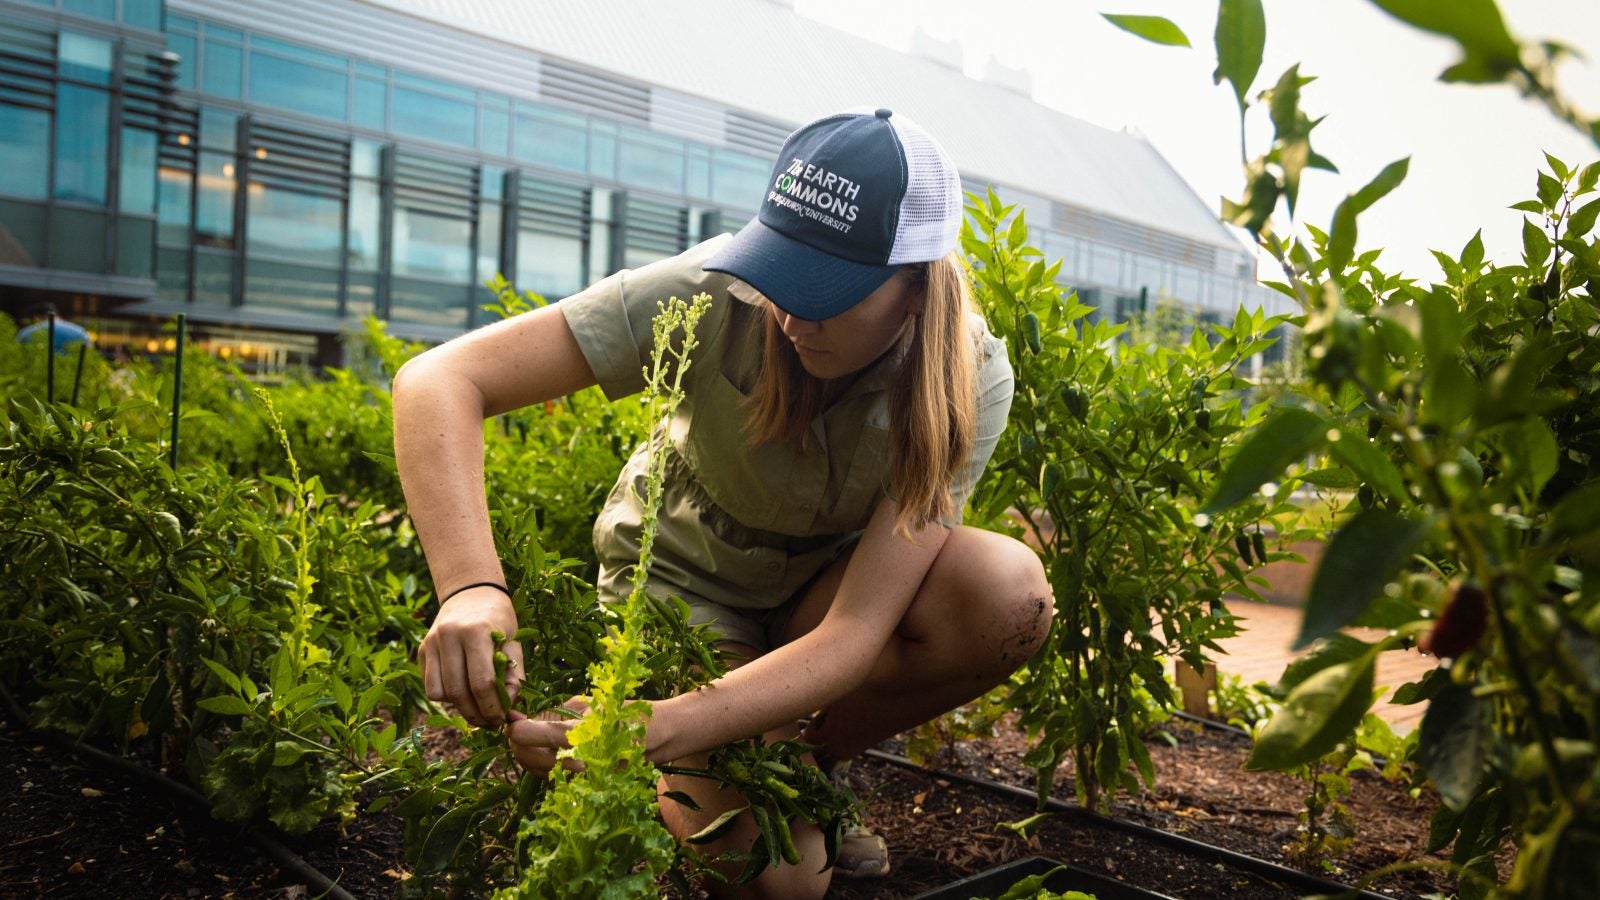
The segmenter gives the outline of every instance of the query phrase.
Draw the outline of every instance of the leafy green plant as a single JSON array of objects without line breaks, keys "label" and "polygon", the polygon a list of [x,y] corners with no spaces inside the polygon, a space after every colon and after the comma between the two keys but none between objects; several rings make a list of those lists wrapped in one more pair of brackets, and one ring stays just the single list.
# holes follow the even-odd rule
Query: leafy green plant
[{"label": "leafy green plant", "polygon": [[996,735],[995,727],[1007,712],[1006,697],[1008,689],[1002,686],[970,703],[957,708],[912,729],[906,739],[906,756],[916,764],[927,768],[955,762],[957,758],[957,747],[960,742],[989,739]]},{"label": "leafy green plant", "polygon": [[[1578,897],[1600,874],[1594,848],[1600,828],[1593,787],[1600,627],[1595,582],[1600,529],[1595,444],[1599,357],[1594,346],[1600,243],[1591,236],[1599,210],[1600,164],[1576,168],[1547,154],[1548,171],[1537,174],[1535,197],[1513,207],[1525,213],[1521,265],[1489,264],[1476,234],[1455,258],[1435,251],[1446,279],[1430,288],[1383,272],[1376,265],[1380,250],[1357,253],[1357,219],[1404,179],[1410,161],[1397,160],[1339,205],[1326,232],[1300,222],[1310,239],[1281,236],[1271,225],[1280,198],[1293,216],[1302,171],[1333,166],[1309,147],[1314,121],[1299,109],[1303,78],[1293,66],[1259,99],[1270,108],[1275,134],[1271,149],[1247,165],[1245,193],[1223,207],[1224,217],[1251,230],[1286,275],[1277,288],[1303,306],[1305,383],[1285,395],[1272,417],[1243,440],[1226,479],[1244,485],[1280,480],[1296,457],[1315,454],[1356,490],[1353,513],[1339,525],[1313,583],[1298,643],[1305,645],[1350,623],[1385,626],[1392,636],[1370,646],[1357,641],[1317,657],[1262,732],[1250,765],[1290,770],[1346,742],[1371,703],[1372,661],[1383,648],[1417,642],[1453,664],[1402,690],[1406,702],[1429,702],[1414,752],[1445,803],[1435,820],[1430,852],[1452,843],[1463,896]],[[1373,0],[1399,19],[1457,42],[1463,57],[1441,76],[1448,81],[1513,84],[1600,144],[1600,121],[1579,114],[1554,84],[1554,61],[1573,51],[1556,43],[1524,44],[1511,36],[1493,0],[1448,4]],[[1233,83],[1242,115],[1262,57],[1266,23],[1258,0],[1220,0],[1217,79]],[[1507,885],[1496,885],[1492,853],[1507,834],[1518,840],[1518,859]],[[1238,497],[1218,490],[1208,506],[1223,510]]]},{"label": "leafy green plant", "polygon": [[1175,705],[1161,660],[1177,655],[1201,669],[1206,652],[1237,631],[1221,600],[1225,591],[1256,597],[1250,567],[1286,556],[1248,528],[1266,517],[1289,517],[1288,492],[1256,491],[1260,483],[1239,491],[1239,505],[1198,517],[1201,499],[1217,489],[1229,437],[1257,423],[1266,410],[1245,403],[1250,384],[1236,373],[1240,362],[1272,344],[1267,334],[1285,321],[1240,309],[1231,325],[1194,330],[1186,344],[1172,347],[1116,341],[1124,327],[1090,319],[1091,310],[1057,283],[1058,267],[1027,245],[1025,217],[993,196],[972,199],[961,245],[972,260],[977,302],[994,332],[1006,340],[1017,383],[1007,431],[973,497],[969,522],[1021,534],[1038,548],[1053,589],[1056,615],[1049,638],[1015,682],[1009,701],[1038,742],[1027,757],[1046,792],[1056,770],[1070,755],[1080,801],[1093,806],[1109,801],[1108,793],[1154,781],[1143,736],[1155,712]]},{"label": "leafy green plant", "polygon": [[[1600,319],[1590,290],[1600,272],[1590,231],[1600,204],[1577,201],[1600,183],[1600,164],[1578,171],[1552,159],[1537,198],[1518,206],[1541,215],[1543,225],[1526,220],[1523,266],[1487,266],[1476,236],[1457,259],[1440,255],[1447,281],[1428,290],[1380,274],[1370,263],[1354,270],[1329,258],[1317,232],[1312,247],[1287,246],[1295,292],[1319,299],[1306,327],[1313,380],[1293,414],[1307,421],[1302,451],[1324,452],[1363,484],[1358,511],[1336,532],[1311,589],[1300,641],[1321,637],[1346,624],[1380,624],[1398,635],[1320,671],[1287,696],[1283,724],[1270,727],[1251,764],[1281,768],[1350,733],[1370,703],[1371,659],[1385,646],[1422,637],[1437,654],[1456,658],[1449,677],[1426,680],[1412,696],[1432,701],[1421,730],[1418,754],[1447,807],[1441,825],[1475,807],[1478,822],[1525,822],[1517,870],[1504,890],[1509,896],[1547,891],[1580,876],[1593,857],[1576,850],[1595,827],[1595,814],[1571,766],[1593,752],[1595,679],[1584,661],[1600,630],[1594,615],[1595,458],[1597,358],[1590,335]],[[1496,826],[1457,827],[1457,862],[1482,869],[1502,833]],[[1251,442],[1285,442],[1284,429],[1263,428]],[[1264,739],[1310,731],[1317,740]],[[1248,477],[1277,478],[1275,467],[1262,467]]]},{"label": "leafy green plant", "polygon": [[[195,466],[173,474],[155,446],[131,439],[116,423],[122,409],[108,406],[86,416],[65,406],[15,403],[8,409],[7,445],[0,449],[0,515],[5,521],[0,579],[8,586],[0,616],[18,626],[0,646],[6,684],[25,686],[37,723],[126,748],[135,740],[158,741],[167,771],[206,787],[224,818],[268,817],[287,830],[304,831],[325,815],[350,815],[352,796],[343,775],[360,771],[367,750],[386,726],[369,714],[382,701],[398,716],[422,698],[414,667],[389,664],[419,637],[413,612],[380,572],[387,561],[380,546],[327,510],[327,498],[315,480],[274,485],[239,481],[215,466]],[[374,568],[339,572],[313,546],[339,548],[348,565]]]},{"label": "leafy green plant", "polygon": [[[521,826],[518,840],[530,845],[529,862],[518,885],[506,896],[571,898],[609,896],[645,896],[653,891],[653,881],[672,864],[675,842],[657,817],[655,791],[660,772],[644,758],[645,732],[650,706],[637,696],[647,676],[645,647],[640,634],[649,606],[645,589],[661,500],[666,458],[663,445],[652,442],[647,471],[639,562],[619,621],[605,634],[603,655],[588,669],[592,686],[587,712],[567,736],[571,746],[557,755],[582,767],[576,773],[559,764],[551,773],[552,786],[535,815]],[[695,344],[695,327],[711,299],[702,294],[687,303],[677,298],[668,299],[653,322],[653,353],[645,396],[651,422],[669,416],[683,398],[682,384]],[[670,336],[681,328],[684,338],[674,346]]]}]

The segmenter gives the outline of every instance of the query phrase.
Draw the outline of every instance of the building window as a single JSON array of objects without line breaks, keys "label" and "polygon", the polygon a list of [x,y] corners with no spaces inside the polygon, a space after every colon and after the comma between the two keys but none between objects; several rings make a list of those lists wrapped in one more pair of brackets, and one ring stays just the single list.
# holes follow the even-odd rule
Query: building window
[{"label": "building window", "polygon": [[1124,287],[1125,283],[1122,272],[1122,253],[1116,249],[1096,244],[1091,245],[1089,277],[1094,282],[1113,287]]},{"label": "building window", "polygon": [[250,257],[246,264],[244,299],[246,305],[328,316],[337,314],[338,298],[338,271],[288,262]]},{"label": "building window", "polygon": [[[356,140],[351,143],[348,230],[345,240],[345,254],[351,274],[349,282],[351,293],[347,295],[347,314],[355,305],[363,312],[375,312],[376,273],[380,266],[381,236],[381,199],[379,182],[381,149],[377,143],[365,140]],[[362,289],[358,290],[353,286],[360,284]]]},{"label": "building window", "polygon": [[481,137],[480,148],[484,153],[501,157],[510,156],[511,125],[510,102],[504,98],[485,96],[480,116]]},{"label": "building window", "polygon": [[392,225],[388,317],[391,321],[458,328],[468,325],[468,303],[473,275],[473,232],[478,206],[478,169],[472,166],[400,151],[393,153],[394,204]]},{"label": "building window", "polygon": [[156,211],[157,184],[156,177],[158,136],[153,132],[140,129],[124,128],[121,135],[121,169],[119,175],[119,211],[125,214],[154,215]]},{"label": "building window", "polygon": [[330,55],[263,38],[254,38],[250,55],[249,96],[251,101],[317,117],[338,120],[346,120],[348,75],[343,62]]},{"label": "building window", "polygon": [[116,20],[116,0],[62,0],[62,7],[63,11],[80,15],[112,21]]},{"label": "building window", "polygon": [[520,289],[533,291],[552,300],[580,291],[588,279],[591,247],[593,191],[581,186],[525,178],[522,182],[518,211],[515,284]]},{"label": "building window", "polygon": [[182,90],[194,90],[196,86],[196,67],[198,60],[198,42],[194,35],[175,32],[167,32],[167,46],[169,51],[180,57],[176,69],[175,87]]},{"label": "building window", "polygon": [[425,140],[451,144],[471,149],[475,144],[476,116],[476,97],[472,90],[397,71],[394,76],[392,116],[392,130],[397,133]]},{"label": "building window", "polygon": [[1192,304],[1203,304],[1211,299],[1203,294],[1203,283],[1200,271],[1190,266],[1175,264],[1172,267],[1173,277],[1172,292],[1181,301]]},{"label": "building window", "polygon": [[50,268],[102,274],[106,269],[107,215],[103,212],[56,206],[51,212],[48,237],[48,264]]},{"label": "building window", "polygon": [[356,125],[375,130],[387,130],[387,82],[376,79],[358,76],[355,81],[355,103],[353,120]]},{"label": "building window", "polygon": [[32,199],[45,199],[48,192],[50,114],[40,110],[28,109],[0,103],[0,194]]},{"label": "building window", "polygon": [[751,210],[759,207],[767,188],[766,180],[772,168],[772,161],[757,158],[722,150],[714,150],[712,156],[712,183],[711,198],[716,204],[737,209]]},{"label": "building window", "polygon": [[295,191],[251,181],[248,194],[247,250],[252,257],[263,255],[309,263],[337,266],[340,259],[342,210],[340,200],[333,197]]},{"label": "building window", "polygon": [[514,155],[519,159],[536,165],[579,172],[586,171],[589,155],[587,123],[581,114],[533,108],[524,104],[519,106],[515,121],[514,142]]},{"label": "building window", "polygon": [[624,222],[626,226],[623,259],[624,268],[637,268],[652,262],[672,256],[686,248],[688,236],[688,210],[675,205],[648,200],[630,195],[626,201]]},{"label": "building window", "polygon": [[243,51],[239,46],[220,42],[209,38],[204,42],[203,73],[202,85],[204,92],[231,99],[237,99],[241,96],[243,65]]},{"label": "building window", "polygon": [[122,0],[122,13],[124,23],[130,26],[158,32],[161,28],[162,0]]},{"label": "building window", "polygon": [[192,168],[182,168],[175,164],[163,164],[158,172],[159,184],[159,239],[164,244],[187,246],[190,241],[192,178]]},{"label": "building window", "polygon": [[379,265],[380,239],[380,201],[378,184],[374,181],[356,178],[351,185],[349,220],[349,230],[346,247],[346,253],[351,269],[376,271]]},{"label": "building window", "polygon": [[629,185],[678,194],[684,192],[684,148],[682,142],[637,129],[623,129],[618,145],[617,176],[619,180]]},{"label": "building window", "polygon": [[28,267],[39,267],[45,262],[46,237],[46,208],[43,204],[22,202],[0,199],[0,260],[6,264]]},{"label": "building window", "polygon": [[111,43],[105,40],[69,32],[62,32],[59,37],[58,52],[58,70],[61,77],[99,85],[109,85],[111,79],[112,61]]},{"label": "building window", "polygon": [[582,289],[582,275],[584,267],[584,243],[581,239],[521,230],[518,235],[518,270],[515,284],[521,289],[529,290],[552,299],[568,296]]},{"label": "building window", "polygon": [[1133,254],[1134,264],[1134,286],[1148,289],[1154,292],[1166,287],[1164,264],[1159,260],[1140,254]]},{"label": "building window", "polygon": [[505,171],[499,167],[485,165],[480,172],[480,195],[475,282],[480,285],[499,274],[504,274],[500,257],[503,216],[503,188],[505,180]]},{"label": "building window", "polygon": [[471,280],[471,222],[465,219],[442,216],[423,210],[402,207],[396,211],[394,230],[394,270],[396,274],[434,279],[464,284]]},{"label": "building window", "polygon": [[102,205],[106,203],[109,123],[109,98],[106,91],[64,84],[59,87],[57,102],[56,137],[55,198]]},{"label": "building window", "polygon": [[223,154],[206,152],[200,155],[196,212],[196,242],[205,246],[231,248],[233,244],[234,197],[236,185],[234,164],[231,157]]},{"label": "building window", "polygon": [[614,124],[603,121],[592,122],[589,149],[588,172],[595,177],[606,180],[615,180],[617,176],[617,129]]}]

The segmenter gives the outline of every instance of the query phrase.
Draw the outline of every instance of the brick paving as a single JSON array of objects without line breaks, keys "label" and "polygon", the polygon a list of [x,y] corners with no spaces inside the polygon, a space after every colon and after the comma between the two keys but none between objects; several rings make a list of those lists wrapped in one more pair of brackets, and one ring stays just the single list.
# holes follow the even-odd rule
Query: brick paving
[{"label": "brick paving", "polygon": [[[1290,650],[1301,624],[1301,610],[1295,607],[1233,599],[1228,605],[1229,611],[1239,618],[1243,634],[1219,642],[1226,654],[1217,658],[1218,674],[1239,676],[1245,684],[1277,681],[1290,661],[1300,654]],[[1403,706],[1388,701],[1397,686],[1419,679],[1439,663],[1436,659],[1412,650],[1389,650],[1378,657],[1375,685],[1390,688],[1373,710],[1399,733],[1406,733],[1418,726],[1427,703]],[[1347,629],[1348,633],[1363,640],[1376,641],[1385,633],[1376,629]]]}]

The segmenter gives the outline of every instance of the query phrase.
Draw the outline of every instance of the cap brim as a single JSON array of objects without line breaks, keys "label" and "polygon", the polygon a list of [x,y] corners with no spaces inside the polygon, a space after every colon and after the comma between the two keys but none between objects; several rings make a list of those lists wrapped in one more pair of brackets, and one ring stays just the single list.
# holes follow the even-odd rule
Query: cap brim
[{"label": "cap brim", "polygon": [[821,320],[831,318],[851,308],[887,281],[901,267],[897,265],[872,265],[843,260],[788,237],[753,219],[703,266],[704,270],[728,273],[753,286],[786,313],[807,320]]}]

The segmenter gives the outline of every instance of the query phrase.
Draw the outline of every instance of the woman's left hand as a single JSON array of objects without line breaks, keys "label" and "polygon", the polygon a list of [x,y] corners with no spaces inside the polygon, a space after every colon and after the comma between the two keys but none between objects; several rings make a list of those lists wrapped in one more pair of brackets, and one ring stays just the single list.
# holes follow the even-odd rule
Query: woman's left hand
[{"label": "woman's left hand", "polygon": [[[505,729],[512,752],[519,764],[532,773],[542,776],[548,774],[556,764],[558,751],[569,746],[567,734],[589,708],[584,697],[573,697],[563,704],[564,709],[575,715],[550,709],[531,718],[514,710]],[[581,769],[581,763],[570,759],[564,762],[565,767],[575,771]]]}]

